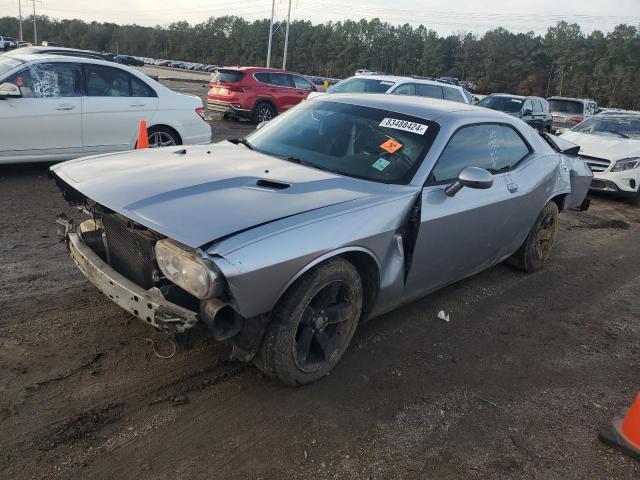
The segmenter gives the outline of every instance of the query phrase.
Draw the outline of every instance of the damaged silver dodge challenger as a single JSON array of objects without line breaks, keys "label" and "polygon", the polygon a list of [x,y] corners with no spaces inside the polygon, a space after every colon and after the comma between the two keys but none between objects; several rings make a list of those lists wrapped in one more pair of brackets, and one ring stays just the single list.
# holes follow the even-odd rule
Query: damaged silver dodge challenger
[{"label": "damaged silver dodge challenger", "polygon": [[344,354],[359,322],[381,314],[505,260],[527,272],[538,270],[549,256],[557,232],[559,211],[582,207],[593,174],[583,160],[567,154],[551,137],[543,137],[520,120],[499,112],[445,101],[402,96],[337,94],[306,101],[245,137],[208,146],[176,147],[105,155],[66,162],[52,167],[52,174],[67,200],[92,217],[77,226],[61,217],[58,222],[73,260],[85,276],[108,297],[139,319],[167,332],[183,333],[203,321],[217,339],[232,342],[234,358],[254,362],[261,370],[289,385],[310,383],[329,373]]}]

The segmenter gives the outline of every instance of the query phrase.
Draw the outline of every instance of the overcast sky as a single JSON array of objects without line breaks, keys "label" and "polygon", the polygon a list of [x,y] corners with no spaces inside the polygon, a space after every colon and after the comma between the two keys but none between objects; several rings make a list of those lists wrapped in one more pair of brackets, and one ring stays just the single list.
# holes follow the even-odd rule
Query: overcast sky
[{"label": "overcast sky", "polygon": [[[292,18],[310,20],[315,23],[348,19],[377,18],[396,24],[409,23],[416,26],[422,24],[443,34],[466,32],[480,33],[501,26],[515,32],[532,31],[542,33],[550,26],[561,20],[578,23],[586,33],[598,29],[608,32],[617,24],[624,23],[638,26],[640,22],[640,0],[445,0],[292,0]],[[270,17],[272,0],[179,0],[163,2],[156,0],[112,0],[100,2],[89,2],[85,0],[42,0],[42,4],[36,4],[37,13],[56,18],[78,18],[88,21],[109,21],[122,24],[131,23],[142,25],[167,25],[173,21],[186,20],[191,23],[199,23],[212,16],[237,15],[251,20]],[[18,0],[0,0],[0,15],[18,15]],[[275,0],[276,18],[284,19],[287,13],[288,0]],[[22,0],[23,12],[25,16],[32,11],[32,4]]]}]

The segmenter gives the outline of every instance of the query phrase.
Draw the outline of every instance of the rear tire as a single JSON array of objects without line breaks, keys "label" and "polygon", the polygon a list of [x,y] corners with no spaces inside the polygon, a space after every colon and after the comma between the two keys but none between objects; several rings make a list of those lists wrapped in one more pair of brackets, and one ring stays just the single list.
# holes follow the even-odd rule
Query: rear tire
[{"label": "rear tire", "polygon": [[163,126],[154,126],[148,129],[148,139],[150,148],[154,148],[181,145],[182,142],[178,134],[170,128]]},{"label": "rear tire", "polygon": [[273,106],[273,105],[268,102],[260,102],[255,106],[253,114],[253,121],[256,123],[260,123],[271,120],[278,114]]},{"label": "rear tire", "polygon": [[363,295],[361,279],[356,268],[345,259],[336,257],[305,273],[284,295],[274,309],[260,348],[253,363],[264,373],[279,380],[288,385],[297,386],[312,383],[325,376],[334,368],[346,350],[356,329],[362,311]]},{"label": "rear tire", "polygon": [[543,267],[550,254],[557,234],[559,213],[557,204],[553,201],[547,204],[539,215],[531,230],[523,244],[514,255],[507,259],[507,263],[511,266],[528,273],[534,272]]}]

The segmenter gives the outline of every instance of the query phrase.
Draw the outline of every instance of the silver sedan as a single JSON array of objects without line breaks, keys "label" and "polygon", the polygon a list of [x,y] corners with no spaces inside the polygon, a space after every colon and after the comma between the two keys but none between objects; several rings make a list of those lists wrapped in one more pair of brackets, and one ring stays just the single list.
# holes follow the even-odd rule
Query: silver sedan
[{"label": "silver sedan", "polygon": [[68,201],[83,208],[92,218],[78,225],[63,217],[57,220],[73,259],[85,276],[118,305],[156,328],[181,335],[199,322],[205,323],[217,340],[232,342],[234,358],[254,362],[262,371],[290,385],[306,384],[329,374],[346,350],[358,324],[503,261],[530,273],[541,268],[548,258],[557,232],[559,211],[583,207],[592,175],[571,144],[540,135],[520,120],[502,113],[453,102],[401,96],[336,94],[310,100],[258,128],[246,138],[226,141],[210,146],[176,147],[100,156],[67,162],[52,167],[53,175]]}]

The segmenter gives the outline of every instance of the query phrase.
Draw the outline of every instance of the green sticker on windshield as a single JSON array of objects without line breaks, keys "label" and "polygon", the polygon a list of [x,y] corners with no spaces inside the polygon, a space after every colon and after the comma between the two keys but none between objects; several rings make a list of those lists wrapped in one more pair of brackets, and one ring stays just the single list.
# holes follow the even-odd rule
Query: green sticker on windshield
[{"label": "green sticker on windshield", "polygon": [[378,160],[371,165],[374,169],[375,168],[380,171],[384,170],[391,162],[385,159],[381,158],[378,159]]}]

